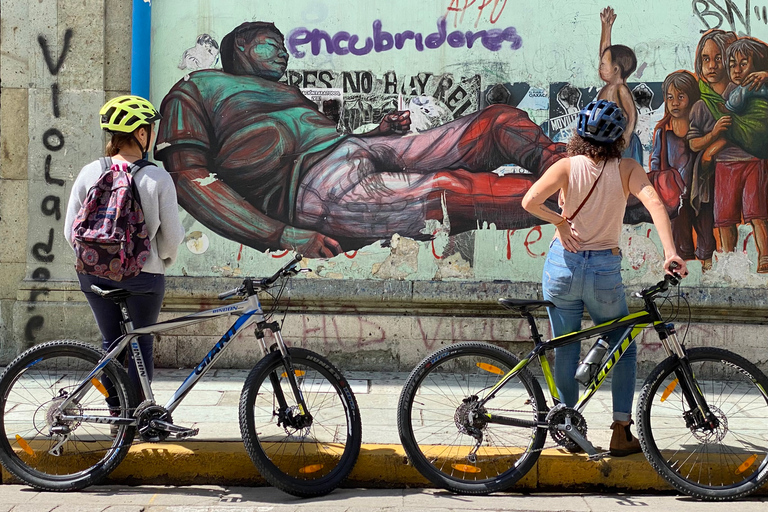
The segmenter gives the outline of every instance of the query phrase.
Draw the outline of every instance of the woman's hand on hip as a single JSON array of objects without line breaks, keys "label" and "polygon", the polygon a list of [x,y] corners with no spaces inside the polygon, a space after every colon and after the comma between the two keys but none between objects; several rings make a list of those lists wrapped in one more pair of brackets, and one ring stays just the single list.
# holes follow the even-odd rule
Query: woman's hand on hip
[{"label": "woman's hand on hip", "polygon": [[559,238],[563,247],[570,252],[575,252],[579,251],[581,241],[578,234],[569,221],[563,219],[563,221],[556,226]]}]

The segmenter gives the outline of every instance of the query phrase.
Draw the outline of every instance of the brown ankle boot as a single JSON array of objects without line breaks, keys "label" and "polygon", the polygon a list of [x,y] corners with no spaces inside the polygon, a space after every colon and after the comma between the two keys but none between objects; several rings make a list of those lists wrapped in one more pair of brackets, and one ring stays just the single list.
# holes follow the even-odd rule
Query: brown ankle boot
[{"label": "brown ankle boot", "polygon": [[630,421],[630,424],[626,426],[614,421],[611,426],[613,433],[610,443],[610,455],[616,457],[622,457],[641,452],[642,450],[638,439],[633,436],[629,426],[635,422]]}]

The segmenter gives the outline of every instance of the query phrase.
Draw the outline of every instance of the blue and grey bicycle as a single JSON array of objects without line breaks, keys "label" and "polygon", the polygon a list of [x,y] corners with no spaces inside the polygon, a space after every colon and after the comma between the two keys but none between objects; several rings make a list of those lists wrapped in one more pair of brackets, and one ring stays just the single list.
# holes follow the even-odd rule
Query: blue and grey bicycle
[{"label": "blue and grey bicycle", "polygon": [[[94,286],[92,291],[120,305],[124,334],[107,354],[91,344],[69,340],[52,341],[31,348],[12,361],[0,378],[0,460],[9,472],[35,488],[56,491],[76,490],[100,482],[125,458],[134,439],[155,443],[171,438],[182,439],[196,435],[199,430],[174,424],[171,414],[243,330],[255,324],[256,338],[264,356],[250,372],[242,390],[239,407],[240,428],[246,450],[262,476],[275,487],[294,495],[305,497],[323,495],[337,487],[351,473],[361,446],[361,419],[354,394],[344,376],[324,357],[304,349],[287,347],[281,335],[281,323],[272,319],[289,278],[306,270],[299,267],[302,256],[298,255],[269,278],[244,280],[240,286],[219,295],[220,300],[243,296],[240,302],[134,329],[125,300],[131,293],[120,289],[104,290]],[[137,340],[140,335],[155,334],[227,315],[237,316],[236,321],[194,369],[164,406],[156,404]],[[126,371],[117,359],[127,349],[131,353],[141,382],[141,394],[131,385]],[[268,290],[280,281],[271,309],[264,312],[257,293]],[[274,344],[267,344],[266,333],[271,331]]]}]

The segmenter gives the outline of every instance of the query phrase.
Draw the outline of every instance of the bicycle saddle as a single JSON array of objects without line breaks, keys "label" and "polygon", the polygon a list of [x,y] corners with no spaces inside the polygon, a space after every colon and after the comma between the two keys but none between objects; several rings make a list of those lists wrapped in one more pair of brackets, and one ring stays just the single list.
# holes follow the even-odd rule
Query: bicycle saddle
[{"label": "bicycle saddle", "polygon": [[556,307],[551,301],[541,300],[516,299],[512,298],[501,298],[497,301],[506,308],[514,310],[518,310],[522,313],[524,313],[535,310],[543,306],[546,307]]},{"label": "bicycle saddle", "polygon": [[124,300],[129,297],[133,295],[151,295],[150,293],[144,292],[138,292],[130,291],[122,289],[113,289],[105,290],[101,288],[96,285],[91,285],[90,289],[95,293],[101,297],[109,299],[118,302]]}]

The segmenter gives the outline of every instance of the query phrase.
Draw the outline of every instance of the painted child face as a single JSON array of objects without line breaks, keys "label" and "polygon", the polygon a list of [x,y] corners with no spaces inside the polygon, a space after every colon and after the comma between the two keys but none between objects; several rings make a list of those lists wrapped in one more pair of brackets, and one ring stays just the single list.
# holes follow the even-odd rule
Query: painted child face
[{"label": "painted child face", "polygon": [[599,68],[599,73],[600,77],[603,81],[608,82],[617,77],[620,73],[619,67],[613,64],[611,53],[610,51],[605,51],[602,56],[600,61]]},{"label": "painted child face", "polygon": [[248,58],[254,75],[276,81],[282,76],[286,69],[289,57],[284,45],[283,39],[277,34],[266,31],[256,35],[248,47],[243,49],[248,52]]},{"label": "painted child face", "polygon": [[687,94],[677,89],[674,85],[670,85],[666,94],[665,101],[666,110],[668,111],[673,118],[687,118],[690,111],[690,102]]},{"label": "painted child face", "polygon": [[727,77],[722,55],[716,43],[711,40],[707,40],[702,49],[701,55],[701,59],[703,78],[709,83],[713,84],[723,82]]},{"label": "painted child face", "polygon": [[729,60],[730,76],[731,81],[736,84],[741,84],[745,77],[755,71],[751,55],[750,57],[739,52],[735,52],[732,58]]}]

